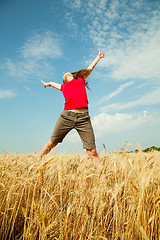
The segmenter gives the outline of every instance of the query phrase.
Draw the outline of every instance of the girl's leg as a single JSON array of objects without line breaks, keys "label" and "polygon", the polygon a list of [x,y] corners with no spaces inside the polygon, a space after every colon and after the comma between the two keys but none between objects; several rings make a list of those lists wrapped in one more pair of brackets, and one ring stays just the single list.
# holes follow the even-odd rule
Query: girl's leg
[{"label": "girl's leg", "polygon": [[98,169],[100,168],[101,161],[100,157],[99,157],[97,152],[96,149],[86,149],[86,151],[89,156],[93,161],[95,167]]},{"label": "girl's leg", "polygon": [[64,137],[66,136],[68,132],[74,128],[74,122],[72,118],[70,118],[70,116],[69,111],[65,111],[63,112],[62,112],[57,122],[56,123],[55,127],[52,133],[50,140],[45,144],[40,153],[40,157],[41,157],[49,153],[51,150],[53,148],[59,143],[63,141]]},{"label": "girl's leg", "polygon": [[44,146],[42,149],[40,153],[40,157],[42,157],[50,152],[58,143],[53,143],[50,139]]}]

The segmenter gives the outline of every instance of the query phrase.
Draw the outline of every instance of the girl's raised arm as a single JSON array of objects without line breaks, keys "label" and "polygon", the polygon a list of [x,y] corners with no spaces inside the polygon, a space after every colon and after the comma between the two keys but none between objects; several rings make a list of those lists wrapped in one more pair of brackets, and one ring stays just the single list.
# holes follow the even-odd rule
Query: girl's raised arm
[{"label": "girl's raised arm", "polygon": [[104,52],[101,52],[99,49],[99,52],[97,56],[90,65],[87,69],[86,74],[84,76],[85,81],[86,79],[90,74],[94,68],[101,58],[104,58]]},{"label": "girl's raised arm", "polygon": [[103,50],[102,53],[99,49],[99,52],[97,56],[93,61],[88,68],[89,70],[93,70],[94,68],[101,58],[104,58],[104,54]]},{"label": "girl's raised arm", "polygon": [[41,81],[44,86],[44,88],[48,87],[52,87],[57,89],[60,90],[61,88],[61,84],[60,84],[53,82],[45,82],[41,80]]}]

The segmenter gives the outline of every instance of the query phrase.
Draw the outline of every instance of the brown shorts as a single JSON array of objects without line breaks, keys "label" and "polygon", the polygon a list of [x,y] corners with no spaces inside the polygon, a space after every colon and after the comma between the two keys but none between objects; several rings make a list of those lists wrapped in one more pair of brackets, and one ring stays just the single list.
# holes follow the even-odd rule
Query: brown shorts
[{"label": "brown shorts", "polygon": [[80,113],[75,113],[68,110],[64,110],[61,114],[56,124],[50,139],[54,143],[58,143],[62,142],[64,138],[67,134],[69,132],[73,129],[76,129],[80,137],[83,144],[83,148],[86,149],[94,149],[96,148],[95,143],[95,138],[91,122],[88,112]]}]

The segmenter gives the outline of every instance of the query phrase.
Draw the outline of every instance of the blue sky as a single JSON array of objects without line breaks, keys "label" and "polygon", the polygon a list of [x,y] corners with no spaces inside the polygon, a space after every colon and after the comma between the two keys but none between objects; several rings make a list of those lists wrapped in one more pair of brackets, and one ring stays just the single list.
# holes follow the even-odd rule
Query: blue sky
[{"label": "blue sky", "polygon": [[[152,146],[160,146],[159,138],[160,134],[160,4],[159,0],[138,0],[133,1],[123,0],[93,0],[87,1],[83,0],[13,0],[2,0],[0,4],[0,84],[0,152],[33,153],[36,149],[38,152],[49,138],[60,114],[63,110],[64,100],[61,92],[52,88],[44,89],[41,80],[62,83],[63,72],[72,72],[88,66],[96,56],[99,48],[105,52],[105,58],[101,59],[89,78],[91,92],[87,90],[89,101],[89,109],[96,137],[97,151],[102,152],[104,143],[108,152],[119,150],[126,145],[127,149],[136,149],[137,142],[144,148]],[[78,134],[73,130],[65,139],[63,143],[55,148],[54,152],[71,153],[83,152]]]}]

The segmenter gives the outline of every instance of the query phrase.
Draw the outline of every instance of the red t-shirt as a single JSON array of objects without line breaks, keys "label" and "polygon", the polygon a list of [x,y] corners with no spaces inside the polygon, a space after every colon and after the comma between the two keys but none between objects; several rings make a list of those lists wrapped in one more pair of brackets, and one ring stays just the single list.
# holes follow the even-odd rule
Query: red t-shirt
[{"label": "red t-shirt", "polygon": [[61,85],[61,90],[65,99],[64,111],[65,110],[67,110],[80,108],[84,107],[88,108],[88,100],[85,86],[85,82],[84,78],[80,77],[81,78],[74,79],[69,82],[66,83]]}]

